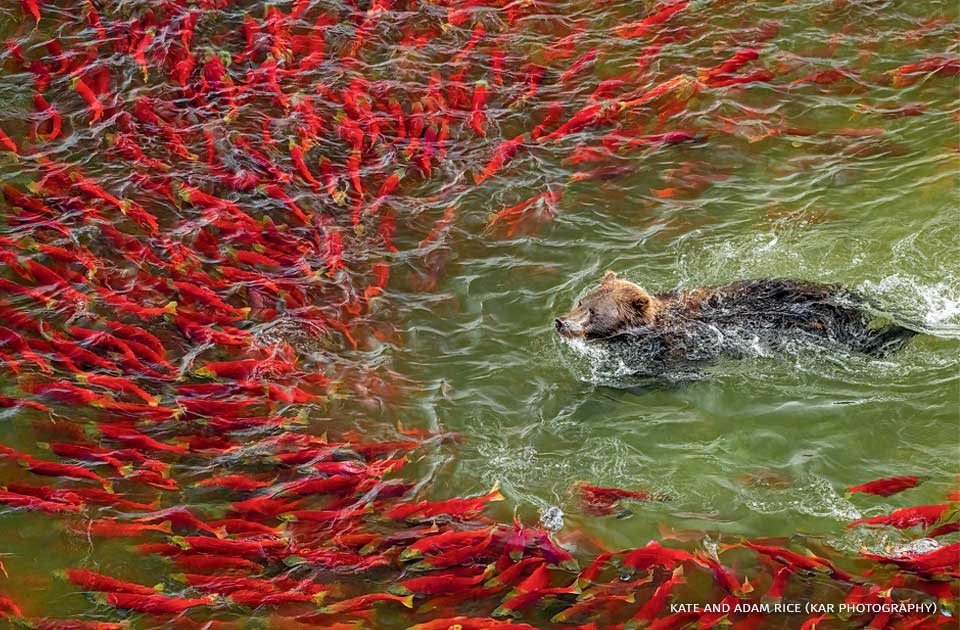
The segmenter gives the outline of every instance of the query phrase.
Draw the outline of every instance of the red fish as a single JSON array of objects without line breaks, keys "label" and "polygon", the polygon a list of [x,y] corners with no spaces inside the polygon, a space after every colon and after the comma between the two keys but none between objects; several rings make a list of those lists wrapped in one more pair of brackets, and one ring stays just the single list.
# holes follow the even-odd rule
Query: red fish
[{"label": "red fish", "polygon": [[149,503],[151,504],[137,502],[126,499],[122,495],[95,488],[74,488],[70,491],[78,495],[85,502],[90,504],[111,506],[121,510],[138,510],[151,511],[158,508],[158,503]]},{"label": "red fish", "polygon": [[524,218],[531,215],[531,210],[541,204],[548,216],[552,218],[565,191],[561,190],[547,191],[538,194],[514,206],[502,210],[492,215],[487,225],[488,229],[493,227],[501,221],[507,225],[506,236],[511,239],[518,230]]},{"label": "red fish", "polygon": [[0,396],[0,408],[23,407],[33,408],[39,411],[47,412],[51,411],[49,407],[38,402],[12,398],[5,396]]},{"label": "red fish", "polygon": [[116,579],[109,576],[81,569],[68,569],[63,572],[64,577],[85,590],[92,591],[126,593],[145,595],[154,595],[158,592],[153,588]]},{"label": "red fish", "polygon": [[618,117],[623,104],[607,101],[597,103],[593,103],[582,108],[551,133],[538,137],[536,142],[543,143],[551,140],[558,141],[570,134],[595,126],[608,123]]},{"label": "red fish", "polygon": [[104,111],[104,107],[95,93],[82,79],[78,77],[73,81],[73,86],[86,102],[91,113],[90,124],[96,123],[103,115]]},{"label": "red fish", "polygon": [[288,545],[287,541],[281,539],[265,538],[254,540],[241,540],[221,539],[205,536],[186,536],[181,538],[176,536],[175,540],[183,546],[197,553],[220,555],[248,556],[261,557],[268,554],[273,550],[283,549]]},{"label": "red fish", "polygon": [[616,36],[622,38],[634,38],[641,37],[649,33],[652,28],[668,20],[670,17],[686,8],[690,0],[680,0],[680,1],[666,7],[641,20],[616,27],[614,30]]},{"label": "red fish", "polygon": [[575,583],[568,587],[544,588],[527,592],[523,592],[509,597],[497,608],[492,613],[493,617],[515,616],[517,612],[536,604],[546,597],[556,595],[563,595],[578,592],[578,588]]},{"label": "red fish", "polygon": [[581,587],[585,587],[591,583],[595,582],[611,558],[628,553],[630,550],[623,550],[612,552],[603,552],[594,557],[590,564],[587,568],[583,569],[579,574],[578,581]]},{"label": "red fish", "polygon": [[344,522],[357,517],[366,515],[371,512],[371,504],[367,504],[360,508],[352,508],[350,507],[339,510],[296,510],[282,514],[281,518],[288,521],[297,522],[322,523],[343,525]]},{"label": "red fish", "polygon": [[16,143],[0,128],[0,143],[4,146],[10,151],[16,155],[19,155],[19,149]]},{"label": "red fish", "polygon": [[152,470],[137,470],[123,478],[125,481],[142,483],[149,486],[163,490],[177,490],[179,487],[176,479],[169,477],[162,473]]},{"label": "red fish", "polygon": [[233,490],[248,491],[270,486],[271,482],[260,481],[241,474],[235,474],[222,476],[205,478],[196,484],[199,487],[219,487],[228,488]]},{"label": "red fish", "polygon": [[194,372],[199,376],[230,378],[237,380],[247,380],[260,375],[279,375],[291,372],[296,368],[293,364],[275,359],[241,359],[239,360],[209,363]]},{"label": "red fish", "polygon": [[411,608],[413,604],[413,595],[401,596],[385,593],[372,593],[337,602],[333,604],[323,607],[318,612],[322,614],[338,614],[354,612],[368,608],[371,604],[382,601],[394,601],[399,603],[408,608]]},{"label": "red fish", "polygon": [[414,516],[424,518],[445,514],[461,517],[466,517],[478,514],[487,502],[504,500],[499,491],[499,484],[495,484],[491,491],[482,496],[470,498],[459,498],[436,502],[427,501],[405,504],[399,504],[383,512],[384,517],[395,520],[409,518]]},{"label": "red fish", "polygon": [[575,32],[562,37],[550,44],[550,46],[543,51],[543,58],[546,62],[550,62],[571,57],[575,54],[576,42],[581,33]]},{"label": "red fish", "polygon": [[476,47],[479,42],[486,34],[486,30],[482,22],[478,21],[471,34],[471,36],[467,43],[458,52],[451,61],[451,65],[456,65],[464,60],[465,57]]},{"label": "red fish", "polygon": [[151,395],[127,378],[93,373],[78,374],[76,379],[81,382],[104,387],[109,389],[116,393],[134,395],[150,405],[157,405],[158,401],[158,397]]},{"label": "red fish", "polygon": [[159,524],[121,522],[114,519],[106,518],[88,522],[88,524],[78,527],[78,531],[96,536],[113,537],[137,537],[149,532],[159,532],[167,534],[172,534],[172,526],[169,521]]},{"label": "red fish", "polygon": [[188,509],[180,506],[176,506],[154,512],[153,514],[143,516],[135,519],[137,523],[148,523],[164,525],[171,525],[179,530],[201,531],[209,533],[215,536],[223,536],[223,531],[205,522],[197,517]]},{"label": "red fish", "polygon": [[418,243],[418,247],[422,248],[426,245],[440,240],[443,234],[447,232],[455,219],[457,210],[456,206],[450,206],[445,209],[443,217],[438,221],[430,232]]},{"label": "red fish", "polygon": [[546,564],[541,563],[533,572],[517,585],[511,593],[511,595],[522,593],[527,593],[547,588],[549,586],[552,573]]},{"label": "red fish", "polygon": [[[506,561],[511,563],[497,575],[489,579],[484,585],[491,588],[501,589],[518,582],[522,578],[525,571],[531,566],[538,567],[544,563],[543,558],[533,557],[524,558],[517,562],[513,562],[509,555],[502,556]],[[499,564],[498,562],[487,566],[496,568]]]},{"label": "red fish", "polygon": [[230,503],[237,515],[248,517],[259,517],[270,518],[294,510],[303,501],[299,500],[290,500],[265,496],[261,496],[242,501]]},{"label": "red fish", "polygon": [[700,71],[700,80],[708,83],[711,81],[722,78],[727,78],[742,68],[750,62],[759,58],[759,51],[753,48],[744,48],[737,51],[731,58],[712,68]]},{"label": "red fish", "polygon": [[924,480],[924,478],[915,476],[898,476],[880,479],[860,485],[849,487],[846,491],[850,493],[861,492],[886,497],[917,486]]},{"label": "red fish", "polygon": [[847,528],[852,528],[862,524],[871,524],[888,525],[900,529],[905,529],[917,526],[928,527],[940,520],[951,507],[950,503],[949,504],[927,505],[911,507],[896,510],[888,515],[883,515],[875,517],[856,520],[849,524]]},{"label": "red fish", "polygon": [[31,628],[35,630],[126,630],[127,626],[121,622],[106,622],[77,619],[66,619],[47,617],[41,618],[31,618],[29,621]]},{"label": "red fish", "polygon": [[573,78],[589,65],[595,62],[598,55],[598,48],[593,48],[578,59],[571,65],[571,67],[562,73],[559,78],[560,82],[565,84],[570,82]]},{"label": "red fish", "polygon": [[372,272],[375,278],[375,282],[364,289],[364,299],[368,301],[381,293],[386,286],[389,278],[389,266],[385,263],[378,263],[374,265]]},{"label": "red fish", "polygon": [[925,75],[932,75],[955,76],[960,75],[960,58],[954,57],[937,56],[928,58],[916,63],[903,65],[890,72],[893,86],[898,87],[905,87],[911,85],[919,80]]},{"label": "red fish", "polygon": [[13,600],[6,596],[0,594],[0,618],[8,618],[12,617],[21,618],[23,617],[23,612]]},{"label": "red fish", "polygon": [[72,464],[66,464],[41,460],[27,456],[21,459],[21,464],[31,472],[38,475],[56,477],[60,477],[76,479],[85,479],[93,481],[99,484],[105,489],[110,490],[112,487],[109,481],[84,467]]},{"label": "red fish", "polygon": [[581,481],[573,485],[580,493],[586,508],[592,514],[603,515],[612,513],[621,499],[633,499],[645,501],[653,498],[650,493],[642,491],[630,491],[613,488],[605,488],[588,485]]},{"label": "red fish", "polygon": [[50,501],[36,496],[26,495],[6,490],[0,490],[0,504],[20,508],[31,510],[39,510],[50,513],[58,513],[71,511],[75,512],[80,510],[80,506],[75,504],[56,501]]},{"label": "red fish", "polygon": [[540,83],[544,75],[546,69],[542,66],[537,64],[530,64],[526,69],[524,81],[528,89],[521,96],[518,102],[521,103],[529,100],[535,97],[539,89]]},{"label": "red fish", "polygon": [[643,73],[647,70],[654,61],[665,43],[658,41],[649,46],[646,46],[638,58],[636,64],[638,72]]},{"label": "red fish", "polygon": [[253,573],[259,573],[263,570],[263,566],[255,562],[243,558],[210,554],[191,554],[173,556],[174,563],[185,569],[193,571],[239,571]]},{"label": "red fish", "polygon": [[684,581],[683,571],[682,568],[677,568],[669,579],[660,584],[644,605],[631,619],[633,621],[640,621],[651,622],[663,609],[666,605],[666,601],[674,587]]},{"label": "red fish", "polygon": [[955,577],[960,577],[960,543],[951,543],[924,553],[899,555],[891,557],[863,552],[865,557],[881,562],[895,564],[905,571],[926,575],[945,575]]},{"label": "red fish", "polygon": [[41,17],[39,6],[37,0],[21,0],[21,5],[22,9],[31,15],[35,20],[38,25]]},{"label": "red fish", "polygon": [[506,60],[505,52],[498,46],[489,51],[490,59],[489,58],[490,67],[494,80],[498,87],[504,86],[503,72]]},{"label": "red fish", "polygon": [[412,570],[425,570],[458,566],[470,561],[474,561],[483,557],[484,553],[488,548],[493,538],[493,532],[488,532],[486,536],[473,544],[459,546],[428,557],[413,565]]},{"label": "red fish", "polygon": [[262,184],[261,189],[269,196],[283,202],[300,223],[304,225],[309,225],[312,221],[305,211],[298,206],[294,200],[284,191],[282,187],[277,184],[272,183]]},{"label": "red fish", "polygon": [[764,595],[764,600],[775,601],[782,599],[787,585],[787,581],[794,571],[790,566],[784,566],[779,569],[775,575],[770,587]]},{"label": "red fish", "polygon": [[477,617],[458,616],[436,619],[411,626],[408,630],[450,630],[455,628],[459,630],[537,630],[537,628],[528,624],[485,617]]},{"label": "red fish", "polygon": [[61,135],[62,127],[62,117],[59,111],[48,102],[40,93],[34,94],[34,103],[36,108],[42,115],[44,120],[49,120],[51,124],[50,131],[44,134],[38,134],[41,139],[48,142],[55,139]]},{"label": "red fish", "polygon": [[636,570],[645,570],[655,566],[659,566],[669,570],[674,568],[684,561],[693,560],[694,556],[685,550],[664,547],[656,541],[652,541],[644,547],[624,552],[624,557],[622,561],[622,566]]},{"label": "red fish", "polygon": [[157,32],[151,28],[144,33],[137,45],[134,51],[134,60],[141,69],[143,75],[144,81],[148,81],[148,64],[145,55],[147,50],[153,42]]},{"label": "red fish", "polygon": [[289,143],[291,159],[303,179],[317,191],[321,190],[323,186],[312,174],[306,164],[304,154],[303,148],[292,140]]},{"label": "red fish", "polygon": [[347,489],[353,489],[359,481],[353,476],[347,475],[336,475],[329,477],[317,477],[295,480],[281,485],[278,494],[285,496],[302,496],[316,494],[341,493]]},{"label": "red fish", "polygon": [[464,590],[480,583],[489,575],[492,564],[483,571],[474,575],[462,576],[444,575],[428,576],[408,579],[399,583],[399,589],[404,594],[424,595],[430,596]]},{"label": "red fish", "polygon": [[148,613],[156,615],[179,614],[189,609],[201,606],[210,606],[214,602],[208,598],[188,598],[170,597],[157,594],[149,595],[130,593],[111,592],[105,594],[104,600],[110,605],[119,608]]},{"label": "red fish", "polygon": [[[695,555],[695,562],[710,569],[714,576],[715,580],[724,590],[733,595],[742,595],[745,589],[731,570],[726,567],[705,552],[701,550]],[[747,587],[747,593],[753,587]]]},{"label": "red fish", "polygon": [[301,602],[317,603],[325,597],[325,592],[313,593],[308,593],[293,591],[264,592],[260,590],[236,590],[229,595],[230,599],[236,603],[251,608],[257,608],[263,606],[280,606],[286,604]]},{"label": "red fish", "polygon": [[486,138],[486,130],[483,128],[486,121],[486,116],[484,109],[488,96],[488,85],[486,81],[481,80],[476,83],[472,98],[471,111],[468,125],[480,136]]},{"label": "red fish", "polygon": [[114,467],[118,474],[127,474],[130,470],[130,466],[119,459],[113,456],[112,451],[85,446],[77,444],[67,443],[54,443],[49,445],[51,452],[61,457],[83,460],[83,461],[102,462]]},{"label": "red fish", "polygon": [[[399,185],[402,176],[402,172],[394,172],[383,181],[374,199],[364,213],[370,215],[375,215],[388,196],[394,193]],[[358,226],[360,218],[359,209],[355,208],[353,216],[353,224]]]},{"label": "red fish", "polygon": [[746,541],[743,545],[790,567],[827,573],[836,579],[846,581],[852,581],[854,576],[836,567],[829,560],[812,555],[804,555],[779,547],[762,545]]},{"label": "red fish", "polygon": [[814,83],[818,85],[828,85],[840,80],[851,76],[851,72],[839,69],[830,69],[832,70],[821,71],[802,77],[790,82],[790,86],[810,83]]},{"label": "red fish", "polygon": [[762,68],[745,75],[741,75],[728,78],[715,78],[706,84],[712,88],[720,88],[759,82],[768,82],[775,78],[774,74],[768,70]]},{"label": "red fish", "polygon": [[548,128],[555,124],[563,116],[564,105],[564,101],[553,101],[548,106],[547,111],[538,124],[531,130],[530,135],[533,140],[537,140],[545,134]]},{"label": "red fish", "polygon": [[[634,592],[623,595],[612,595],[600,594],[578,601],[550,618],[552,623],[570,623],[578,617],[582,619],[592,619],[609,612],[615,614],[625,604],[632,604],[637,600]],[[597,627],[594,623],[587,626],[578,626],[581,630],[586,627],[592,630]],[[660,630],[655,624],[650,626],[652,630]]]}]

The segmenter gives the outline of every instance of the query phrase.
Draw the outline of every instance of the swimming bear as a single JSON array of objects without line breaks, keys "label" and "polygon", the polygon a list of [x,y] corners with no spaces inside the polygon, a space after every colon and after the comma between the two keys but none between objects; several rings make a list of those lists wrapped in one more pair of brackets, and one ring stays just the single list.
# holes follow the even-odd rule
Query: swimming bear
[{"label": "swimming bear", "polygon": [[581,298],[571,312],[555,320],[555,329],[563,337],[631,349],[630,355],[640,362],[639,372],[654,373],[704,362],[724,356],[741,357],[758,347],[776,348],[791,340],[805,340],[834,343],[853,351],[880,357],[898,348],[917,332],[894,324],[878,324],[867,312],[864,297],[839,285],[787,279],[749,279],[724,285],[652,294],[608,270],[599,284]]}]

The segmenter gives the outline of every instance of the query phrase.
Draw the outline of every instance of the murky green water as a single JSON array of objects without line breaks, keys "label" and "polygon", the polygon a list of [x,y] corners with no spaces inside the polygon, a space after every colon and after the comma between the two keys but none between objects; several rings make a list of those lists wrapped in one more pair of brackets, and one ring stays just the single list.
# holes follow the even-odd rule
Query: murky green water
[{"label": "murky green water", "polygon": [[[656,537],[701,542],[719,536],[786,537],[801,533],[851,553],[901,540],[893,530],[846,529],[847,522],[901,507],[940,502],[958,484],[960,454],[960,282],[958,188],[958,98],[956,77],[930,76],[909,86],[893,86],[884,73],[899,65],[957,51],[957,6],[948,2],[700,2],[674,27],[693,31],[679,43],[666,43],[651,70],[651,81],[714,65],[779,23],[779,32],[760,44],[762,63],[778,76],[773,82],[726,90],[702,90],[668,126],[704,136],[705,142],[639,149],[587,164],[564,164],[575,144],[596,144],[610,128],[598,128],[521,151],[499,174],[482,184],[472,183],[496,143],[530,129],[543,116],[545,102],[563,101],[569,117],[601,81],[630,68],[645,42],[610,43],[608,29],[637,17],[635,3],[538,3],[510,43],[512,54],[541,60],[547,43],[583,21],[577,53],[601,46],[601,62],[572,84],[545,81],[535,103],[491,97],[489,139],[457,138],[430,180],[409,182],[392,201],[402,213],[388,287],[363,325],[373,330],[359,350],[315,348],[293,332],[269,330],[295,345],[311,368],[358,381],[311,414],[311,432],[357,426],[373,438],[396,438],[394,426],[438,428],[461,436],[419,449],[413,463],[419,498],[477,495],[498,483],[507,499],[490,510],[506,519],[515,509],[530,523],[541,509],[557,505],[566,514],[561,540],[610,548],[637,547]],[[557,340],[551,323],[609,268],[653,291],[721,284],[742,278],[789,277],[841,283],[862,290],[892,318],[926,330],[901,352],[878,361],[825,348],[801,347],[713,364],[693,383],[634,384],[598,371],[596,362]],[[94,539],[35,513],[8,511],[0,515],[0,559],[17,579],[17,594],[30,614],[113,616],[112,608],[84,597],[52,574],[68,566],[85,566],[145,583],[171,570],[162,558],[131,555],[128,540]],[[556,210],[511,238],[487,225],[492,214],[545,190],[566,191]],[[660,500],[624,503],[628,511],[605,517],[585,514],[571,488],[576,481],[653,492]],[[28,410],[2,410],[0,442],[40,454],[37,445],[57,431]],[[420,85],[435,62],[428,52],[400,50],[366,68],[372,76]],[[55,158],[75,161],[122,188],[124,173],[99,162],[94,135],[81,121]],[[844,496],[846,487],[892,475],[925,475],[932,481],[887,499]],[[31,109],[23,74],[5,73],[0,77],[5,129],[11,133]],[[225,508],[222,498],[190,487],[178,501],[214,516]],[[450,204],[459,209],[448,237],[418,248],[418,244]],[[851,77],[823,85],[790,81],[831,68],[849,70]],[[2,166],[6,180],[22,185],[36,176],[12,161]],[[404,24],[438,16],[438,8],[428,5],[403,13]],[[42,39],[10,24],[2,32],[39,47]],[[210,471],[188,465],[177,471],[178,479],[200,480]],[[916,117],[883,114],[914,102],[924,105]],[[570,183],[575,172],[606,168],[603,176]],[[551,79],[575,58],[550,63]],[[8,378],[1,389],[12,396],[20,383]],[[657,134],[656,120],[631,120]],[[16,3],[6,2],[3,13],[20,14]]]}]

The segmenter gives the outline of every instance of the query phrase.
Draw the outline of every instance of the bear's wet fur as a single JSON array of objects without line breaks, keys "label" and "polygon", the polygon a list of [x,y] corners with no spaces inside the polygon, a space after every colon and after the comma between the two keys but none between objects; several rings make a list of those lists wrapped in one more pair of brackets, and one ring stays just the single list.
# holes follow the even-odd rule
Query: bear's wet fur
[{"label": "bear's wet fur", "polygon": [[896,349],[917,332],[894,324],[877,324],[867,311],[862,296],[839,285],[787,279],[753,279],[684,291],[671,291],[652,294],[632,282],[619,278],[615,272],[607,271],[599,284],[584,295],[571,312],[555,320],[556,331],[563,336],[611,345],[628,344],[642,351],[647,371],[657,371],[726,356],[741,357],[749,347],[758,344],[774,348],[790,340],[808,340],[838,344],[852,351],[880,357]]}]

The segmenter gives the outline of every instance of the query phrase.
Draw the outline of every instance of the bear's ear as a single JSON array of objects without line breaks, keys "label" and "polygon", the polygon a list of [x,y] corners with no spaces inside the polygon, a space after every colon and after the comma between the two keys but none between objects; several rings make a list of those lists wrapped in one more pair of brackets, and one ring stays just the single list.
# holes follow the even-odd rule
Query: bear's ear
[{"label": "bear's ear", "polygon": [[635,310],[642,315],[646,312],[650,305],[650,296],[644,291],[640,289],[632,298],[632,305]]},{"label": "bear's ear", "polygon": [[633,313],[642,320],[647,321],[652,320],[653,314],[653,299],[646,291],[637,287],[629,294],[628,302]]},{"label": "bear's ear", "polygon": [[609,270],[605,272],[605,273],[600,283],[608,283],[613,281],[617,279],[617,275],[613,270]]}]

